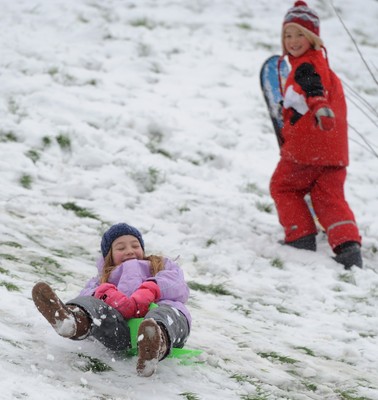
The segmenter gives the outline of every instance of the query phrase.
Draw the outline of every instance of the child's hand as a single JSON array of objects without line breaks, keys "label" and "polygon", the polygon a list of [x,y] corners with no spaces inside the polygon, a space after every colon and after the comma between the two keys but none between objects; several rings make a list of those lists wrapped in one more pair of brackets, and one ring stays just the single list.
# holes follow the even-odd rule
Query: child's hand
[{"label": "child's hand", "polygon": [[315,117],[317,124],[321,130],[325,131],[329,131],[333,129],[335,124],[334,120],[335,116],[333,112],[330,108],[326,107],[321,107],[323,108],[318,109],[316,113],[315,112]]},{"label": "child's hand", "polygon": [[130,298],[129,298],[117,289],[115,285],[108,283],[101,284],[96,290],[94,294],[95,297],[101,300],[121,313],[125,319],[145,316],[151,303],[156,301],[160,298],[161,294],[159,286],[153,281],[146,281],[132,294]]},{"label": "child's hand", "polygon": [[317,96],[319,97],[310,97],[308,100],[308,104],[310,109],[314,116],[316,121],[316,125],[323,131],[329,131],[333,129],[335,125],[335,116],[332,110],[329,106],[325,98]]},{"label": "child's hand", "polygon": [[96,297],[98,299],[105,300],[103,299],[107,297],[107,292],[110,291],[110,292],[118,289],[116,287],[114,284],[106,283],[104,283],[102,284],[96,288],[94,295],[94,297]]}]

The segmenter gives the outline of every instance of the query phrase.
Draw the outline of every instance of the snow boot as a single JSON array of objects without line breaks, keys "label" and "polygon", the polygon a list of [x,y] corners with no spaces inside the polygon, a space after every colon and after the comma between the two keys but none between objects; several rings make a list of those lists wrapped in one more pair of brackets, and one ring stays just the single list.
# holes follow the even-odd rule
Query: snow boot
[{"label": "snow boot", "polygon": [[309,250],[312,251],[316,251],[316,236],[315,234],[311,234],[306,236],[305,236],[291,242],[286,242],[283,244],[299,249]]},{"label": "snow boot", "polygon": [[60,336],[73,339],[84,339],[90,332],[91,323],[90,319],[84,311],[78,307],[73,305],[65,305],[59,298],[48,284],[44,282],[39,282],[32,288],[32,298],[37,308]]},{"label": "snow boot", "polygon": [[142,321],[139,327],[137,339],[138,339],[138,349],[137,372],[139,376],[148,377],[154,374],[157,368],[158,362],[165,357],[169,349],[168,340],[168,336],[164,328],[159,326],[155,320],[150,318]]},{"label": "snow boot", "polygon": [[362,269],[363,265],[361,251],[361,247],[359,243],[351,241],[352,242],[346,242],[338,246],[334,250],[337,256],[333,257],[335,261],[343,265],[345,270],[350,270],[352,266],[356,266]]}]

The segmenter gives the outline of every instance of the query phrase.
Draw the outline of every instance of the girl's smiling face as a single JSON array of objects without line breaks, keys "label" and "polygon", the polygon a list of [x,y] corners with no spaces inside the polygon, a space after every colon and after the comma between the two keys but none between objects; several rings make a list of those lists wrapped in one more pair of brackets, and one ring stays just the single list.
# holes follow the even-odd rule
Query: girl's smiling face
[{"label": "girl's smiling face", "polygon": [[284,44],[286,51],[294,57],[300,57],[309,50],[312,46],[310,42],[305,35],[302,30],[295,26],[289,25],[284,30]]},{"label": "girl's smiling face", "polygon": [[132,259],[143,259],[144,253],[142,248],[137,238],[131,235],[124,235],[119,237],[113,242],[111,247],[112,251],[112,256],[114,265],[117,266],[126,261]]}]

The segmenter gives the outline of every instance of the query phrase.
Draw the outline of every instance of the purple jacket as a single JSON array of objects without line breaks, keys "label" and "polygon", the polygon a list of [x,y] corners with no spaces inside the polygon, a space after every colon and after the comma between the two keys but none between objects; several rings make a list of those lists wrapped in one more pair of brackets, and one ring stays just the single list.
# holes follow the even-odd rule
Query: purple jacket
[{"label": "purple jacket", "polygon": [[[191,316],[185,305],[189,297],[189,289],[184,279],[184,275],[182,269],[174,262],[165,258],[165,269],[152,276],[150,270],[150,262],[146,260],[142,260],[133,259],[120,264],[117,268],[113,270],[107,282],[114,284],[118,289],[128,297],[136,291],[144,281],[153,280],[158,284],[161,292],[161,297],[157,304],[161,305],[165,304],[174,307],[183,313],[186,317],[190,327],[191,323]],[[96,288],[100,285],[99,280],[102,272],[104,261],[101,257],[97,263],[99,274],[89,280],[84,288],[80,293],[80,296],[92,296]]]}]

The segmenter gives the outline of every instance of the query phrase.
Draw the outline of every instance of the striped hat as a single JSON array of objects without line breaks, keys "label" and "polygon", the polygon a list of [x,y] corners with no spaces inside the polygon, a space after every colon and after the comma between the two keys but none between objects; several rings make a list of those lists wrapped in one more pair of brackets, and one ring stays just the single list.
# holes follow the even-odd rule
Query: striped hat
[{"label": "striped hat", "polygon": [[319,36],[320,27],[319,29],[320,22],[319,18],[315,11],[309,8],[306,2],[302,1],[296,1],[293,7],[289,9],[287,13],[284,18],[283,27],[288,24],[295,24],[299,25],[304,28],[316,35]]}]

